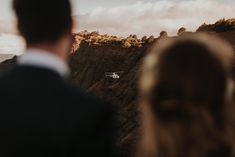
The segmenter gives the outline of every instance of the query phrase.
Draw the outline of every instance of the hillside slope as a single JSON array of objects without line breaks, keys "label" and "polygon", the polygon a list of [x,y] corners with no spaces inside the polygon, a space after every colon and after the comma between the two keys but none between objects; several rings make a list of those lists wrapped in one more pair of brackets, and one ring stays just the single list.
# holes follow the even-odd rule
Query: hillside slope
[{"label": "hillside slope", "polygon": [[[121,156],[127,155],[127,151],[128,153],[134,145],[135,141],[138,136],[136,133],[136,129],[138,125],[137,107],[138,95],[138,90],[137,86],[139,70],[140,70],[143,57],[147,54],[148,50],[151,48],[151,44],[145,44],[141,47],[133,47],[125,48],[120,45],[116,44],[91,44],[86,42],[82,42],[79,49],[72,55],[71,60],[71,65],[73,73],[72,80],[82,88],[95,93],[111,102],[119,108],[119,127],[121,128],[120,132],[121,132],[118,144],[121,151]],[[235,49],[235,31],[229,31],[221,33],[211,33],[222,38],[229,42]],[[118,80],[116,80],[105,77],[105,72],[117,72],[122,70],[121,78]]]},{"label": "hillside slope", "polygon": [[[110,39],[104,40],[95,34],[88,38],[75,35],[75,41],[70,59],[70,65],[72,72],[71,79],[76,85],[85,90],[96,94],[118,107],[119,119],[118,125],[120,129],[119,131],[118,152],[118,156],[130,156],[131,149],[135,146],[135,142],[138,137],[137,133],[138,121],[138,112],[137,107],[138,103],[138,86],[137,88],[139,70],[141,69],[142,60],[152,46],[158,39],[151,37],[150,38],[138,39],[134,36],[125,39],[121,39],[114,37]],[[227,31],[220,33],[212,33],[226,40],[233,45],[235,50],[235,31]],[[0,64],[0,70],[3,70],[10,65],[14,63],[14,60],[10,60]],[[106,76],[106,72],[117,72],[120,78],[116,79]]]},{"label": "hillside slope", "polygon": [[[122,154],[131,151],[129,150],[132,146],[132,142],[135,138],[134,133],[138,125],[137,120],[137,99],[138,101],[137,92],[137,80],[142,59],[147,53],[147,51],[151,46],[151,44],[146,44],[141,47],[133,47],[127,48],[123,47],[118,44],[108,44],[90,45],[86,42],[82,42],[79,49],[74,53],[72,54],[70,63],[72,71],[72,79],[79,87],[94,93],[100,96],[115,105],[119,110],[119,122],[118,126],[121,128],[119,136],[119,140],[118,144]],[[106,72],[119,72],[120,79],[114,79],[105,75]]]}]

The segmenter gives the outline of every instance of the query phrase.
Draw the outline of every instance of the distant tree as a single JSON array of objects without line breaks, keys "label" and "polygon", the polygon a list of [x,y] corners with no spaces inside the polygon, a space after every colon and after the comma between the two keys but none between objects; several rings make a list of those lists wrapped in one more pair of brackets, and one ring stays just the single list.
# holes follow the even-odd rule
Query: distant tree
[{"label": "distant tree", "polygon": [[147,39],[147,42],[150,43],[154,42],[155,39],[153,35],[151,36]]},{"label": "distant tree", "polygon": [[137,35],[132,35],[132,38],[137,39],[138,38]]},{"label": "distant tree", "polygon": [[102,36],[109,37],[109,35],[107,34],[105,34]]},{"label": "distant tree", "polygon": [[202,25],[203,26],[204,26],[208,25],[204,22]]},{"label": "distant tree", "polygon": [[88,36],[89,34],[89,33],[86,29],[83,33],[84,36]]},{"label": "distant tree", "polygon": [[226,23],[226,19],[224,18],[223,18],[219,20],[215,23],[216,25]]},{"label": "distant tree", "polygon": [[179,36],[186,32],[186,28],[185,27],[181,27],[178,31],[177,35],[178,33],[178,37]]},{"label": "distant tree", "polygon": [[81,32],[80,32],[76,35],[82,36],[86,35],[85,34],[83,31]]},{"label": "distant tree", "polygon": [[123,44],[124,47],[126,48],[130,48],[131,47],[131,43],[130,43],[127,41],[126,40]]},{"label": "distant tree", "polygon": [[97,41],[97,39],[96,38],[92,38],[90,39],[92,43],[96,43]]},{"label": "distant tree", "polygon": [[99,36],[99,33],[97,31],[93,31],[93,33],[92,31],[90,35],[93,36]]},{"label": "distant tree", "polygon": [[165,31],[161,31],[160,34],[161,39],[163,37],[168,37],[168,33]]},{"label": "distant tree", "polygon": [[143,36],[145,37],[142,37],[141,41],[144,42],[146,42],[147,38],[148,40],[147,36]]},{"label": "distant tree", "polygon": [[142,43],[137,43],[135,46],[140,48],[141,47],[143,46]]},{"label": "distant tree", "polygon": [[112,38],[117,39],[117,36],[111,36]]},{"label": "distant tree", "polygon": [[130,36],[126,38],[125,41],[129,41],[127,42],[131,43],[133,39],[132,36]]}]

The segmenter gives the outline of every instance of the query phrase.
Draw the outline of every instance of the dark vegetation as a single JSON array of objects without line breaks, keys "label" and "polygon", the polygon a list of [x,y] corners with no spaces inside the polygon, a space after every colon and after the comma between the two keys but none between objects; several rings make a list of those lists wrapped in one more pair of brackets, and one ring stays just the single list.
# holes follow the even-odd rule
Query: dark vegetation
[{"label": "dark vegetation", "polygon": [[199,27],[197,31],[206,31],[219,32],[223,32],[235,30],[235,18],[229,19],[227,19],[227,20],[223,18],[224,19],[221,19],[214,24],[207,24],[205,23]]}]

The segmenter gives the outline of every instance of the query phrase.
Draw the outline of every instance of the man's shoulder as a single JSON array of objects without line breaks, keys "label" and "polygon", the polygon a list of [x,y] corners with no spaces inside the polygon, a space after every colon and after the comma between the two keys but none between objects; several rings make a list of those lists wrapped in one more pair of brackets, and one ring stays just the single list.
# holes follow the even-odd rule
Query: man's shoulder
[{"label": "man's shoulder", "polygon": [[[42,99],[47,98],[48,94],[51,100],[52,101],[61,101],[61,104],[68,104],[71,108],[84,110],[89,109],[90,112],[94,111],[99,112],[105,112],[111,108],[111,105],[90,93],[85,92],[85,91],[80,89],[74,84],[69,80],[61,77],[50,71],[42,70],[34,68],[26,67],[12,67],[12,68],[3,73],[0,73],[0,81],[1,91],[5,94],[5,90],[9,90],[14,93],[14,91],[25,90],[29,92],[34,88],[36,89],[33,93],[27,93],[31,95],[40,94]],[[17,96],[22,94],[17,92]]]},{"label": "man's shoulder", "polygon": [[4,85],[6,82],[10,82],[13,77],[12,78],[13,70],[13,66],[9,66],[11,67],[7,67],[6,69],[1,70],[0,75],[0,84]]}]

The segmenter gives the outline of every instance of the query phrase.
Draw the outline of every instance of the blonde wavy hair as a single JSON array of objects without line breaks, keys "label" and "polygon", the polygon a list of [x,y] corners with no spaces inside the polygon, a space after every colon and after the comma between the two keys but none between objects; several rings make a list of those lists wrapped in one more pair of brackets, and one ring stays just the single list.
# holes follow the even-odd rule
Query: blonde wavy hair
[{"label": "blonde wavy hair", "polygon": [[234,52],[230,45],[214,36],[202,34],[192,34],[174,38],[166,38],[155,45],[144,61],[142,69],[140,83],[139,82],[140,103],[139,107],[141,115],[141,125],[140,130],[141,136],[136,153],[138,157],[217,157],[225,156],[230,157],[234,156],[234,111],[232,100],[233,94],[233,82],[231,75],[232,66],[234,58],[233,54]]}]

